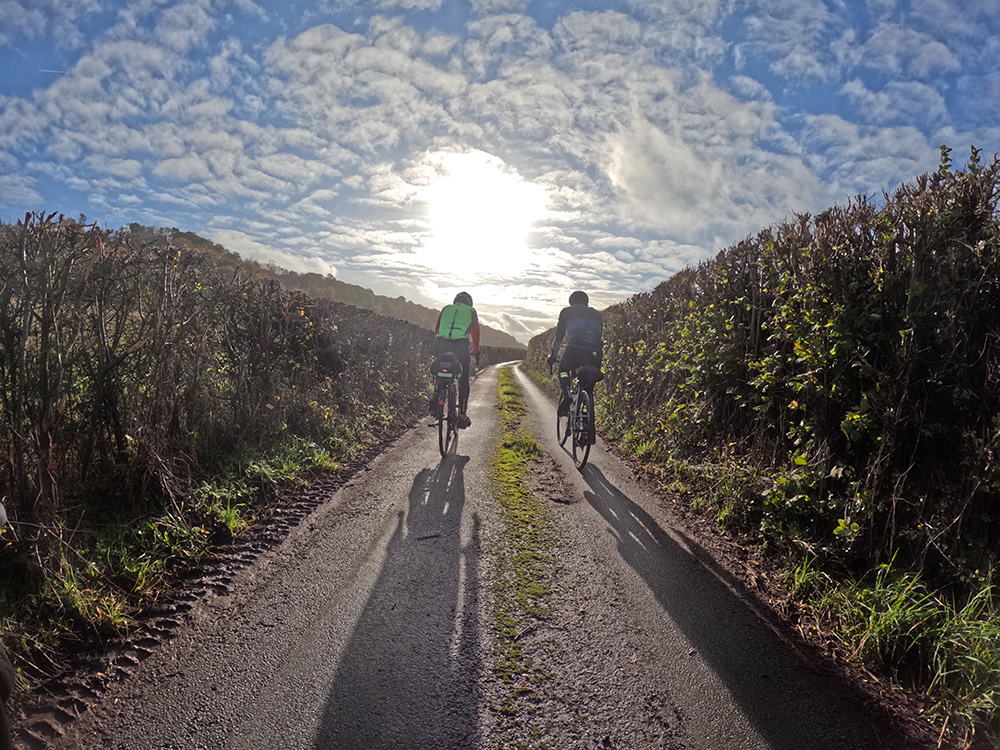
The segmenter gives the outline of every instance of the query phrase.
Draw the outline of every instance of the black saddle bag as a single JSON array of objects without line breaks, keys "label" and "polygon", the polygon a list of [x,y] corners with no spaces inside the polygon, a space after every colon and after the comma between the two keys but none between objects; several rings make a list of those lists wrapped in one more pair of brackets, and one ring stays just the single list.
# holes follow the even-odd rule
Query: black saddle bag
[{"label": "black saddle bag", "polygon": [[457,357],[449,352],[436,356],[432,366],[432,374],[436,377],[461,377],[463,368]]}]

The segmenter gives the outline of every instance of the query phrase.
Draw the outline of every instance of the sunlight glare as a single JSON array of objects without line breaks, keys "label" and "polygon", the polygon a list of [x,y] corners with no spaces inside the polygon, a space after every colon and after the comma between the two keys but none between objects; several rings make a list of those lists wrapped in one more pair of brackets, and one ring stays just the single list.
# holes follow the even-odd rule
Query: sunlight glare
[{"label": "sunlight glare", "polygon": [[547,206],[547,196],[544,187],[525,181],[521,176],[506,168],[501,160],[483,152],[476,151],[468,153],[438,153],[440,177],[425,188],[421,196],[428,206],[431,231],[423,246],[425,258],[435,271],[453,274],[457,280],[475,281],[479,275],[519,275],[531,264],[532,252],[528,245],[528,236],[536,221],[544,217]]}]

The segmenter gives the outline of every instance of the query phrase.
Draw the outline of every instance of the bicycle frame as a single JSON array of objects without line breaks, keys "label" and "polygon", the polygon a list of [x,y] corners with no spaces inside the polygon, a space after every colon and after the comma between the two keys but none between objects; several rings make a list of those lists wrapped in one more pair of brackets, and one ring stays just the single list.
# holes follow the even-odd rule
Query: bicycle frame
[{"label": "bicycle frame", "polygon": [[571,453],[577,467],[582,468],[588,460],[591,444],[591,437],[593,430],[593,406],[590,394],[581,387],[577,373],[572,372],[570,386],[567,392],[570,399],[568,414],[564,417],[557,416],[557,437],[561,445],[565,445],[566,441],[572,436]]}]

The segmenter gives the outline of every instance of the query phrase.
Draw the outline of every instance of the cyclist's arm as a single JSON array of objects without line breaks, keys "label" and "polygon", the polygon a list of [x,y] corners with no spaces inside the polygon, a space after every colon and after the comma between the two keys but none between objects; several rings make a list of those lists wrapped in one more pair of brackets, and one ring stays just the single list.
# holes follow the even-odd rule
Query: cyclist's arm
[{"label": "cyclist's arm", "polygon": [[560,313],[550,355],[551,357],[555,357],[558,353],[560,344],[565,334],[566,324],[564,313]]},{"label": "cyclist's arm", "polygon": [[473,308],[472,315],[472,325],[470,329],[471,347],[471,354],[478,355],[480,351],[480,327],[477,312]]}]

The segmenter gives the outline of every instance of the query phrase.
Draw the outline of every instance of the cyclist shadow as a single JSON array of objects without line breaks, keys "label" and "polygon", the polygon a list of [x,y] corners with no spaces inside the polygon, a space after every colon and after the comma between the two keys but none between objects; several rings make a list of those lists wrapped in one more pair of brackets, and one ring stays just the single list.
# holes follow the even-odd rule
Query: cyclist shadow
[{"label": "cyclist shadow", "polygon": [[479,519],[474,514],[471,542],[462,545],[461,524],[465,496],[464,469],[468,456],[448,456],[434,469],[424,469],[415,477],[409,493],[408,511],[399,513],[398,523],[387,549],[384,565],[337,670],[315,741],[315,750],[335,748],[457,748],[478,746],[478,714],[479,692],[477,683],[479,640],[476,592],[479,559]]},{"label": "cyclist shadow", "polygon": [[722,679],[748,719],[773,747],[800,747],[805,727],[825,725],[823,731],[808,731],[811,750],[834,750],[868,746],[858,735],[858,717],[832,716],[830,690],[842,692],[841,699],[849,702],[855,698],[831,680],[820,689],[815,675],[807,676],[801,664],[788,647],[732,589],[751,601],[756,597],[726,571],[722,570],[696,542],[675,531],[668,535],[649,514],[611,483],[598,467],[587,465],[580,472],[592,491],[584,493],[588,503],[611,525],[622,557],[641,576],[664,609],[716,675]]}]

